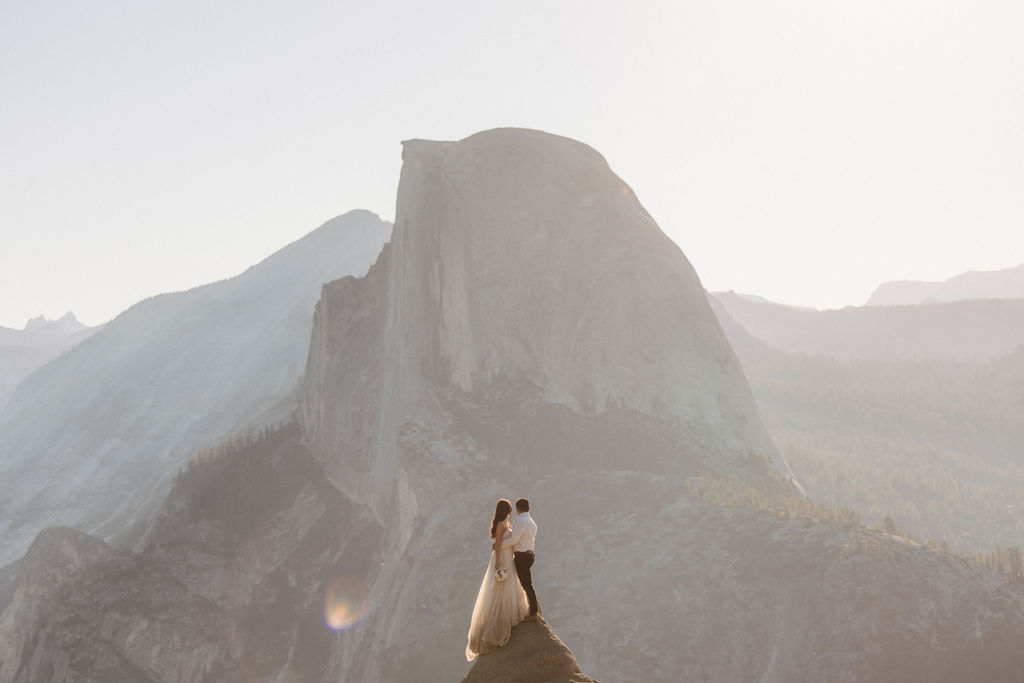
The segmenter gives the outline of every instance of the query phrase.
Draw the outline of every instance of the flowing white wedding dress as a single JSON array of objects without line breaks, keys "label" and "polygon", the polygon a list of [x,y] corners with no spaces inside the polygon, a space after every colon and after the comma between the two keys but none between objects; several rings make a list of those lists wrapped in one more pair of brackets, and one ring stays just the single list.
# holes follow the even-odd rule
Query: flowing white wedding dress
[{"label": "flowing white wedding dress", "polygon": [[507,578],[502,582],[495,581],[495,552],[491,552],[489,562],[478,594],[471,621],[466,652],[467,661],[472,661],[480,654],[486,653],[506,644],[510,638],[512,627],[518,624],[528,615],[529,609],[527,598],[515,570],[511,546],[503,546],[500,553],[498,566],[506,568]]}]

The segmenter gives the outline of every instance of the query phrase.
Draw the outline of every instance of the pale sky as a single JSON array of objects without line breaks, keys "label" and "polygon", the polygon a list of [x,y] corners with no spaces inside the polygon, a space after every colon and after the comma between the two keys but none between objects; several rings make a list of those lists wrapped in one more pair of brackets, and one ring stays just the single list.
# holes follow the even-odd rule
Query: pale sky
[{"label": "pale sky", "polygon": [[362,207],[392,221],[403,138],[458,139],[499,125],[536,128],[584,141],[601,152],[693,264],[706,287],[758,294],[782,302],[823,308],[862,304],[879,283],[893,279],[945,279],[962,271],[1008,268],[1024,261],[1024,3],[1009,2],[761,0],[699,2],[524,1],[306,2],[0,0],[0,325],[19,328],[39,313],[54,318],[72,309],[86,325],[102,323],[142,298],[232,276],[336,215]]}]

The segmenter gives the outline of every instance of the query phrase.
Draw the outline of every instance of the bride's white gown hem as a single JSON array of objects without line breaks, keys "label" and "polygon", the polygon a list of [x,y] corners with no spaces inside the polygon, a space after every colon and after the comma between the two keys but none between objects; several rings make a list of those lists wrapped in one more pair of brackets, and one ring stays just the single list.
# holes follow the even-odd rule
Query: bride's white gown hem
[{"label": "bride's white gown hem", "polygon": [[500,583],[495,580],[495,553],[492,551],[473,611],[468,637],[466,652],[467,661],[473,661],[477,656],[488,652],[506,644],[510,638],[512,627],[519,623],[527,616],[529,608],[527,598],[515,571],[512,548],[508,546],[502,546],[498,566],[504,566],[508,573],[507,578]]}]

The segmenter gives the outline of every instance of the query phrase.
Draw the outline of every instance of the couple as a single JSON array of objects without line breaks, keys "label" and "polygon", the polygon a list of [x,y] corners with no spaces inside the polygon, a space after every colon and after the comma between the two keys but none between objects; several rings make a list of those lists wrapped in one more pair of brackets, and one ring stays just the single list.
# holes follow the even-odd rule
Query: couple
[{"label": "couple", "polygon": [[509,500],[502,499],[497,502],[495,514],[490,527],[493,551],[473,610],[466,651],[467,661],[506,644],[510,638],[512,627],[524,620],[538,620],[538,603],[532,583],[531,570],[535,558],[534,549],[537,527],[529,512],[529,500],[519,499],[516,503],[517,517],[511,522],[512,506]]}]

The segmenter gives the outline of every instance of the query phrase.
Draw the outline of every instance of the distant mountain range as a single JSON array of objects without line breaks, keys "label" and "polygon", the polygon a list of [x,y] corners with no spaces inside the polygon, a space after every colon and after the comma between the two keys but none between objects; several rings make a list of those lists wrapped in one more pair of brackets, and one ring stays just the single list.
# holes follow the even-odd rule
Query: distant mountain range
[{"label": "distant mountain range", "polygon": [[999,357],[1024,346],[1024,299],[990,299],[964,300],[925,306],[917,305],[855,307],[823,311],[788,306],[733,292],[716,292],[711,295],[735,321],[755,337],[775,348],[794,353],[851,358],[886,360],[909,359],[981,360]]},{"label": "distant mountain range", "polygon": [[842,357],[832,355],[799,353],[770,346],[739,324],[716,296],[709,299],[742,364],[770,433],[810,497],[827,504],[855,509],[868,524],[880,524],[886,516],[920,540],[934,539],[959,552],[976,552],[1017,545],[1024,534],[1024,511],[1019,500],[1024,481],[1019,455],[1024,436],[1024,349],[991,359],[974,360]]},{"label": "distant mountain range", "polygon": [[[315,305],[324,282],[366,271],[389,238],[392,226],[367,211],[353,211],[330,221],[236,277],[182,292],[156,296],[132,306],[88,339],[22,381],[0,416],[0,567],[19,558],[42,527],[67,524],[107,539],[123,538],[144,523],[163,500],[175,472],[201,449],[250,425],[289,419],[291,408],[279,406],[298,381],[306,358]],[[22,334],[43,332],[47,325],[34,325]]]},{"label": "distant mountain range", "polygon": [[99,331],[103,326],[88,327],[79,322],[73,313],[69,312],[57,320],[48,320],[42,315],[29,320],[23,330],[0,327],[0,411],[4,406],[17,385],[32,372],[63,352],[67,351]]},{"label": "distant mountain range", "polygon": [[54,334],[59,334],[70,335],[85,330],[89,328],[77,320],[76,316],[71,311],[60,318],[55,320],[50,320],[42,315],[36,317],[28,320],[25,326],[24,331],[32,330],[38,332],[44,331]]},{"label": "distant mountain range", "polygon": [[877,288],[866,303],[867,306],[885,306],[950,302],[968,299],[1024,299],[1024,263],[1012,268],[994,271],[969,271],[951,278],[943,282],[899,281],[885,282]]},{"label": "distant mountain range", "polygon": [[[539,528],[534,576],[542,609],[589,675],[604,681],[1016,681],[1024,667],[1024,586],[969,561],[857,524],[854,515],[815,506],[798,495],[764,425],[736,355],[721,324],[692,267],[597,151],[576,141],[535,131],[499,128],[456,142],[406,141],[393,238],[364,277],[343,277],[324,286],[315,311],[294,421],[234,438],[184,467],[133,549],[116,548],[71,529],[46,529],[22,559],[16,595],[0,620],[0,683],[115,680],[452,681],[466,676],[465,637],[474,597],[491,550],[486,528],[497,497],[530,497]],[[202,358],[170,363],[190,349],[209,346],[182,325],[188,314],[169,326],[138,326],[141,347],[185,338],[175,353],[160,353],[156,384],[188,376],[186,399],[171,403],[184,431],[163,430],[163,440],[198,431],[208,442],[214,418],[242,425],[253,419],[224,409],[244,403],[233,378],[271,373],[287,354],[261,356],[263,337],[230,336],[223,374]],[[151,357],[145,366],[109,373],[106,403],[131,416],[118,428],[150,434],[165,410],[144,390],[154,384]],[[271,308],[225,295],[206,304],[237,328]],[[62,409],[60,392],[34,410]],[[73,409],[47,428],[80,421]],[[55,471],[41,449],[36,471]],[[114,323],[75,353],[110,335]],[[115,498],[125,485],[101,491]]]}]

